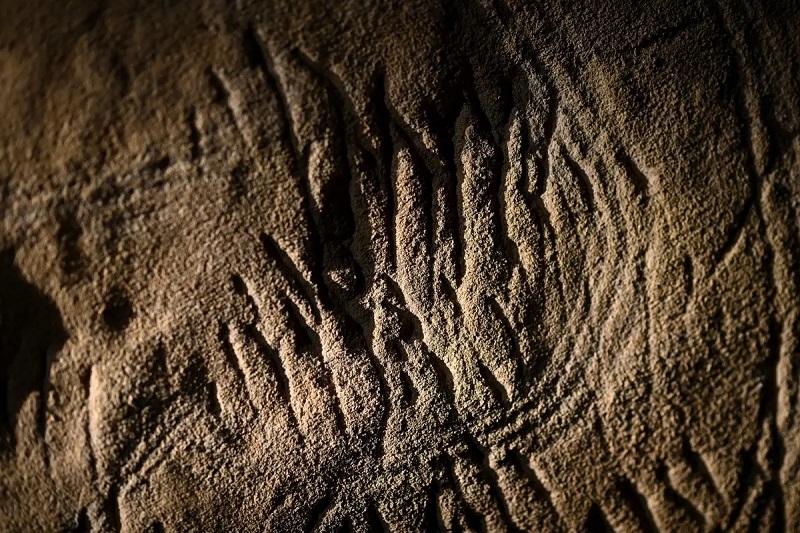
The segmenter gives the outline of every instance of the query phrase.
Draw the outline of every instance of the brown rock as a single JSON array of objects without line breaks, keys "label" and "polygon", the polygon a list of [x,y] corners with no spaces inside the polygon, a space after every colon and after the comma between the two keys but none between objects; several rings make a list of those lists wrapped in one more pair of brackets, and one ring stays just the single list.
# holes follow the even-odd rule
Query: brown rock
[{"label": "brown rock", "polygon": [[0,4],[0,478],[0,531],[296,531],[300,530],[625,531],[796,530],[800,525],[800,223],[800,4],[789,0],[530,2],[511,0],[368,2],[343,1],[51,2],[10,0]]}]

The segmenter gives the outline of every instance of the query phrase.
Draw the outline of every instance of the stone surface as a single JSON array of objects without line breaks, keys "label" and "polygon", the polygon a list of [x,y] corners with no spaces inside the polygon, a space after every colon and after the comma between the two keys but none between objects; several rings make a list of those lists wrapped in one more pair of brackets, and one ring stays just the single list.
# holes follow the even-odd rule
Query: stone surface
[{"label": "stone surface", "polygon": [[0,531],[418,531],[627,531],[796,530],[800,525],[800,225],[800,5],[794,1],[625,1],[411,0],[399,2],[210,0],[190,2],[8,0],[0,4],[0,474]]}]

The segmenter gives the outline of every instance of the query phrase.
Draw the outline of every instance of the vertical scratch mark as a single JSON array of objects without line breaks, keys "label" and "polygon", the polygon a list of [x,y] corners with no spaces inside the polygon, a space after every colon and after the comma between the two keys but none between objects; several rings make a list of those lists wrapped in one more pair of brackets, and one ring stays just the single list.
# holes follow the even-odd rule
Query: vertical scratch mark
[{"label": "vertical scratch mark", "polygon": [[222,411],[219,396],[219,392],[216,383],[210,379],[205,383],[207,398],[207,409],[210,414],[215,417],[219,417]]},{"label": "vertical scratch mark", "polygon": [[641,494],[629,479],[624,477],[617,480],[617,489],[622,497],[627,503],[639,523],[639,527],[648,532],[656,532],[660,531],[649,507],[646,497]]},{"label": "vertical scratch mark", "polygon": [[782,347],[782,323],[773,318],[769,322],[769,357],[766,363],[768,365],[766,381],[763,393],[765,395],[764,418],[769,418],[770,446],[767,453],[767,460],[769,471],[769,478],[768,485],[775,502],[775,515],[773,519],[776,530],[783,530],[785,526],[786,510],[781,475],[785,458],[785,444],[777,422],[778,416],[780,389],[780,363]]},{"label": "vertical scratch mark", "polygon": [[460,319],[463,313],[463,310],[457,294],[450,283],[446,276],[440,276],[440,285],[441,293],[450,304],[452,305],[454,317],[457,321]]},{"label": "vertical scratch mark", "polygon": [[252,325],[248,325],[245,329],[248,334],[255,342],[267,363],[276,377],[277,386],[279,395],[287,407],[291,423],[295,426],[299,428],[299,426],[293,405],[289,381],[286,370],[279,355],[276,350],[272,348],[260,330],[256,327]]},{"label": "vertical scratch mark", "polygon": [[233,347],[230,340],[230,331],[228,325],[221,321],[220,321],[219,326],[218,339],[221,343],[223,348],[223,352],[226,357],[229,364],[234,370],[241,381],[245,382],[244,372],[242,368],[240,359]]},{"label": "vertical scratch mark", "polygon": [[[745,510],[749,495],[753,489],[759,487],[759,479],[761,475],[761,469],[754,457],[752,446],[750,449],[742,451],[740,455],[740,469],[737,481],[737,485],[732,505],[726,526],[726,530],[732,530],[738,522],[740,517]],[[757,446],[757,441],[754,446]]]},{"label": "vertical scratch mark", "polygon": [[[525,121],[521,119],[519,111],[515,107],[511,111],[505,140],[503,148],[503,164],[504,168],[500,187],[499,198],[502,214],[501,213],[502,233],[505,237],[506,245],[511,262],[511,268],[518,267],[522,276],[523,282],[527,285],[532,277],[528,269],[527,262],[523,260],[520,254],[520,239],[519,230],[514,231],[509,223],[510,218],[516,215],[509,210],[509,201],[514,193],[519,195],[524,205],[529,206],[528,195],[523,184],[528,179],[527,128]],[[515,162],[519,165],[516,169]]]},{"label": "vertical scratch mark", "polygon": [[[537,157],[535,166],[536,174],[531,193],[539,197],[543,196],[546,192],[548,187],[551,170],[550,151],[554,138],[560,116],[560,103],[556,89],[549,82],[547,85],[548,99],[548,108],[543,130],[543,144],[537,151]],[[523,138],[528,141],[528,134]],[[526,131],[528,126],[526,123]]]},{"label": "vertical scratch mark", "polygon": [[487,531],[485,516],[475,511],[468,502],[465,496],[463,487],[461,481],[456,474],[453,464],[453,459],[447,456],[446,463],[446,475],[448,479],[452,484],[452,488],[459,501],[462,514],[468,527],[474,531],[483,533]]},{"label": "vertical scratch mark", "polygon": [[[492,126],[492,122],[482,105],[480,99],[472,87],[475,83],[474,79],[468,86],[466,97],[474,112],[471,124],[474,134],[488,145],[490,156],[483,160],[482,171],[482,179],[484,190],[480,193],[481,203],[485,203],[488,210],[489,223],[487,228],[495,259],[498,275],[507,281],[509,274],[508,269],[510,263],[515,261],[518,257],[516,248],[512,246],[508,238],[508,230],[505,220],[505,206],[504,187],[506,171],[506,151],[507,143],[503,143],[508,138],[510,127],[510,119],[502,132]],[[502,81],[498,81],[501,87],[507,84]],[[482,158],[488,154],[482,154]]]},{"label": "vertical scratch mark", "polygon": [[325,359],[318,334],[312,329],[290,299],[285,297],[284,304],[285,317],[290,328],[294,333],[298,344],[297,348],[302,352],[316,358],[324,374],[324,382],[333,402],[334,420],[337,428],[343,434],[347,434],[347,425],[342,406],[342,402],[330,368]]},{"label": "vertical scratch mark", "polygon": [[714,262],[711,270],[708,275],[709,278],[713,277],[719,267],[728,263],[732,254],[737,248],[737,244],[744,239],[745,233],[750,216],[755,208],[755,200],[753,196],[756,191],[751,191],[752,194],[746,200],[740,211],[735,215],[734,220],[728,232],[726,239],[721,247],[714,255]]},{"label": "vertical scratch mark", "polygon": [[[487,298],[488,303],[494,314],[501,323],[503,327],[505,337],[510,341],[510,357],[512,362],[516,362],[517,358],[521,356],[521,351],[517,334],[515,332],[516,330],[512,324],[502,305],[495,298]],[[519,368],[515,366],[514,385],[520,381]]]},{"label": "vertical scratch mark", "polygon": [[375,502],[371,502],[367,505],[366,516],[367,525],[370,532],[377,533],[385,533],[390,531],[390,528],[380,513]]},{"label": "vertical scratch mark", "polygon": [[74,533],[91,533],[92,529],[87,507],[81,508],[76,517],[76,521],[75,528],[71,531]]},{"label": "vertical scratch mark", "polygon": [[455,406],[455,387],[452,373],[447,365],[440,357],[423,346],[423,350],[427,355],[432,366],[436,377],[436,381],[440,384],[447,400],[450,405]]},{"label": "vertical scratch mark", "polygon": [[96,400],[95,396],[97,387],[96,383],[97,377],[94,370],[94,365],[91,365],[84,373],[82,377],[82,384],[86,398],[87,406],[87,417],[85,430],[88,443],[89,461],[90,472],[92,483],[96,486],[98,481],[99,475],[97,463],[97,456],[95,448],[95,442],[97,438],[94,415],[100,415],[95,412]]},{"label": "vertical scratch mark", "polygon": [[292,169],[298,180],[298,184],[302,197],[302,211],[306,214],[309,227],[310,265],[312,285],[317,287],[323,305],[327,304],[327,296],[321,272],[324,252],[320,231],[321,222],[314,208],[314,201],[309,182],[308,155],[307,151],[301,148],[300,141],[298,137],[288,95],[279,75],[275,63],[274,58],[262,35],[251,26],[244,34],[253,64],[261,67],[267,84],[276,96],[278,101],[278,109],[281,119],[282,136],[288,141],[291,152]]},{"label": "vertical scratch mark", "polygon": [[282,363],[278,354],[269,344],[265,337],[257,327],[249,324],[245,329],[249,336],[254,340],[264,356],[267,363],[273,371],[276,377],[279,395],[287,404],[291,406],[291,399],[289,382],[285,368]]},{"label": "vertical scratch mark", "polygon": [[684,256],[683,267],[684,289],[687,297],[687,301],[693,297],[694,285],[694,271],[692,257],[689,255]]},{"label": "vertical scratch mark", "polygon": [[49,446],[47,441],[48,417],[48,402],[50,394],[50,362],[53,354],[50,352],[55,348],[51,345],[43,350],[43,361],[41,366],[42,372],[42,379],[37,412],[37,431],[41,440],[44,466],[45,473],[50,473],[50,455]]},{"label": "vertical scratch mark", "polygon": [[[381,71],[373,97],[373,105],[378,118],[379,127],[384,129],[378,135],[383,137],[381,149],[378,155],[380,179],[380,186],[384,188],[386,205],[384,217],[384,223],[387,229],[388,247],[387,254],[390,264],[388,265],[390,270],[395,269],[397,252],[394,232],[390,230],[396,217],[397,208],[395,199],[392,190],[394,151],[393,134],[405,131],[396,119],[396,115],[393,111],[389,99],[386,74]],[[413,140],[409,138],[407,143],[413,147]]]},{"label": "vertical scratch mark", "polygon": [[109,491],[103,504],[103,511],[106,521],[106,525],[112,532],[120,532],[122,528],[119,503],[119,487],[115,482],[109,490]]},{"label": "vertical scratch mark", "polygon": [[434,479],[428,488],[424,513],[421,526],[421,530],[426,533],[443,532],[448,530],[444,523],[439,503],[439,485],[438,481]]},{"label": "vertical scratch mark", "polygon": [[479,359],[477,362],[480,375],[494,398],[498,403],[504,407],[508,407],[510,404],[510,398],[507,390],[500,382],[490,369],[485,366]]},{"label": "vertical scratch mark", "polygon": [[222,321],[219,322],[218,339],[222,346],[224,355],[229,365],[234,371],[240,384],[244,387],[246,394],[246,399],[248,406],[255,410],[252,400],[251,392],[248,385],[240,356],[234,348],[230,340],[230,330],[227,324]]},{"label": "vertical scratch mark", "polygon": [[[410,213],[419,213],[413,217],[416,224],[418,215],[421,220],[423,236],[420,240],[424,249],[420,262],[424,262],[424,269],[427,276],[433,277],[433,258],[436,254],[435,221],[433,204],[434,192],[433,178],[409,136],[398,126],[392,125],[391,130],[396,141],[392,159],[391,178],[390,187],[393,191],[391,203],[393,207],[392,219],[388,236],[393,255],[391,259],[393,268],[397,267],[397,258],[398,234],[406,237],[406,244],[409,238],[416,239],[417,235],[410,235],[403,223],[408,219]],[[431,299],[430,287],[422,285],[426,290],[423,298]]]},{"label": "vertical scratch mark", "polygon": [[[419,397],[419,393],[414,385],[414,383],[406,371],[400,371],[399,376],[401,392],[400,397],[401,402],[404,407],[410,407],[414,405]],[[398,347],[401,348],[401,346],[398,342]],[[407,359],[407,354],[403,356]]]},{"label": "vertical scratch mark", "polygon": [[663,492],[665,500],[675,506],[685,511],[689,516],[693,520],[703,527],[703,530],[707,530],[708,520],[704,513],[699,510],[692,501],[678,491],[673,485],[669,477],[669,473],[665,465],[660,465],[656,471],[656,479],[663,484]]},{"label": "vertical scratch mark", "polygon": [[595,502],[591,506],[582,530],[588,533],[613,533],[613,529],[608,522],[604,514],[599,505]]},{"label": "vertical scratch mark", "polygon": [[454,197],[453,213],[450,217],[454,226],[453,234],[459,244],[457,248],[458,254],[454,259],[456,263],[456,278],[453,283],[456,289],[460,287],[466,273],[467,237],[467,226],[465,218],[465,205],[464,190],[467,170],[464,166],[463,158],[467,140],[467,129],[472,115],[469,104],[465,104],[462,109],[456,122],[456,137],[460,143],[456,148],[456,152],[454,156],[455,177],[453,181]]},{"label": "vertical scratch mark", "polygon": [[553,500],[551,492],[543,483],[539,475],[533,467],[528,459],[525,458],[519,450],[511,449],[506,456],[511,465],[530,483],[537,496],[544,500],[548,509],[560,523],[562,520]]},{"label": "vertical scratch mark", "polygon": [[594,188],[590,178],[587,173],[570,154],[566,147],[562,146],[561,152],[568,169],[573,175],[577,181],[579,192],[588,212],[591,213],[595,210],[594,198],[595,198]]},{"label": "vertical scratch mark", "polygon": [[313,289],[303,276],[293,261],[274,240],[271,236],[264,232],[259,235],[259,239],[267,255],[275,262],[283,276],[297,294],[303,298],[311,310],[315,320],[320,320],[319,310],[316,305],[316,301]]},{"label": "vertical scratch mark", "polygon": [[252,138],[242,129],[242,114],[237,102],[235,94],[233,93],[229,83],[221,72],[219,72],[212,67],[208,69],[208,74],[211,86],[217,94],[217,98],[225,103],[227,111],[239,136],[244,142],[250,150],[253,146]]},{"label": "vertical scratch mark", "polygon": [[726,20],[723,6],[717,0],[708,0],[707,3],[717,24],[726,37],[732,64],[731,87],[733,87],[734,110],[740,126],[738,133],[741,147],[746,153],[744,164],[750,190],[748,195],[740,211],[735,217],[727,238],[722,247],[715,255],[716,260],[711,274],[716,270],[717,266],[727,261],[729,254],[733,251],[744,234],[751,211],[755,211],[758,217],[762,219],[759,201],[762,188],[762,178],[756,166],[756,157],[753,139],[753,121],[747,103],[747,93],[744,64],[746,60],[741,51],[736,47],[734,35]]},{"label": "vertical scratch mark", "polygon": [[391,270],[396,272],[398,261],[398,249],[397,251],[399,213],[401,209],[401,192],[399,182],[401,178],[402,166],[402,145],[395,143],[391,159],[387,189],[387,201],[390,201],[392,209],[390,215],[391,219],[387,222],[387,238],[389,242],[390,255],[389,258]]},{"label": "vertical scratch mark", "polygon": [[692,472],[699,476],[716,494],[721,494],[715,479],[712,475],[711,472],[701,454],[695,451],[691,446],[688,439],[684,439],[682,446],[682,454]]},{"label": "vertical scratch mark", "polygon": [[509,532],[515,532],[519,531],[511,516],[507,500],[499,484],[499,476],[495,470],[491,465],[489,454],[489,450],[478,442],[472,435],[466,434],[465,441],[470,458],[475,465],[479,468],[484,481],[488,487],[492,498],[497,503],[501,517]]},{"label": "vertical scratch mark", "polygon": [[333,506],[335,501],[332,495],[329,494],[324,496],[312,506],[309,512],[309,517],[307,521],[308,527],[304,530],[310,532],[320,531],[324,520],[326,516]]},{"label": "vertical scratch mark", "polygon": [[202,139],[198,122],[199,120],[196,108],[192,108],[188,114],[187,121],[189,128],[189,132],[190,154],[193,161],[197,161],[203,156]]},{"label": "vertical scratch mark", "polygon": [[633,187],[635,193],[639,198],[643,206],[647,206],[649,201],[649,196],[650,186],[648,178],[640,168],[627,153],[620,151],[616,155],[616,160],[622,167],[629,178]]}]

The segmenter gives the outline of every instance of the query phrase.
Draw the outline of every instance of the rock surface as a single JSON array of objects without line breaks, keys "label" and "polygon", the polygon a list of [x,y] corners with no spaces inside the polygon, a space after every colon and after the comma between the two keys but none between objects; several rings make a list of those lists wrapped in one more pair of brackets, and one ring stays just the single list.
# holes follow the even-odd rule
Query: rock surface
[{"label": "rock surface", "polygon": [[0,4],[0,459],[0,531],[419,531],[626,531],[797,530],[800,526],[800,160],[800,3],[790,0],[619,1],[409,0],[400,2],[207,0],[190,2],[8,0]]}]

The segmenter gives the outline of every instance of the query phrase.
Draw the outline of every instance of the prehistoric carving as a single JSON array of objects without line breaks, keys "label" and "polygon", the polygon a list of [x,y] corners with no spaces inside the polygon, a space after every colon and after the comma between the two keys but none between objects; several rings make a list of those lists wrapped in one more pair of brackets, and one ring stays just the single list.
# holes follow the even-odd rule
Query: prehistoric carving
[{"label": "prehistoric carving", "polygon": [[797,418],[800,299],[798,6],[791,2],[616,2],[416,1],[375,5],[358,2],[195,2],[158,5],[129,1],[104,5],[86,0],[61,7],[11,1],[0,7],[0,85],[3,90],[0,160],[2,191],[0,282],[0,529],[15,531],[331,530],[380,531],[632,531],[791,530],[800,524],[800,422]]}]

